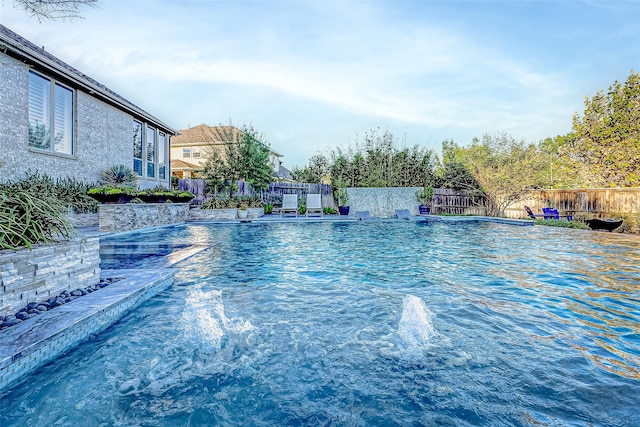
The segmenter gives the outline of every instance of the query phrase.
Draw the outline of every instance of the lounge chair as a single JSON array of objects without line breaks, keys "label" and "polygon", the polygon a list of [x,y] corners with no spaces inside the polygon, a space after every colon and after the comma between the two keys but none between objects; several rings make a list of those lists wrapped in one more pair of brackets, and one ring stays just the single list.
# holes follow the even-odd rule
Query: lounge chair
[{"label": "lounge chair", "polygon": [[321,194],[308,194],[307,197],[306,214],[307,218],[310,214],[319,213],[321,218],[323,215],[323,209],[321,199]]},{"label": "lounge chair", "polygon": [[[524,207],[524,208],[529,216],[530,218],[535,219],[542,217],[544,218],[544,214],[534,214],[530,208],[531,207],[525,206]],[[543,208],[546,209],[548,208]]]},{"label": "lounge chair", "polygon": [[559,219],[559,215],[558,211],[553,209],[549,207],[545,208],[542,208],[543,212],[543,217],[545,220],[548,219]]},{"label": "lounge chair", "polygon": [[557,209],[547,208],[543,208],[543,211],[544,219],[552,219],[559,220],[561,217],[564,218],[566,217],[568,221],[572,221],[572,215],[560,215]]},{"label": "lounge chair", "polygon": [[412,216],[408,209],[401,209],[399,210],[395,210],[396,216],[400,219],[410,220],[421,221],[426,221],[426,218],[419,216]]},{"label": "lounge chair", "polygon": [[282,201],[282,207],[280,210],[280,216],[283,217],[287,213],[294,213],[297,218],[298,216],[298,198],[297,194],[284,194]]},{"label": "lounge chair", "polygon": [[359,220],[373,220],[376,219],[372,216],[371,215],[369,211],[356,211],[355,214],[356,219]]}]

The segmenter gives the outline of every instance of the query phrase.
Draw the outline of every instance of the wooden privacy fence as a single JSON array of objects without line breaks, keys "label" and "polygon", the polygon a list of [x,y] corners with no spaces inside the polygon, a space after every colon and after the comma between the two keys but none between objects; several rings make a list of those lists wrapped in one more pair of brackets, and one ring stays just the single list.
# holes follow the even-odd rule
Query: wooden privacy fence
[{"label": "wooden privacy fence", "polygon": [[526,216],[524,206],[528,206],[536,213],[541,212],[543,207],[551,207],[567,214],[578,215],[582,214],[594,217],[604,218],[614,214],[640,214],[640,188],[612,188],[610,189],[573,189],[563,190],[557,189],[531,191],[530,196],[526,199],[511,205],[505,212],[505,216],[513,218],[521,218]]},{"label": "wooden privacy fence", "polygon": [[[261,191],[255,191],[247,181],[237,181],[237,190],[233,192],[233,196],[260,196],[264,203],[276,205],[281,205],[282,197],[283,194],[297,194],[299,198],[306,197],[307,194],[321,194],[322,206],[327,207],[335,208],[332,189],[330,185],[326,184],[298,183],[292,183],[272,182],[267,190]],[[196,195],[194,199],[194,204],[201,204],[207,197],[205,186],[205,180],[201,179],[178,179],[178,188],[182,191],[190,191]]]},{"label": "wooden privacy fence", "polygon": [[432,204],[432,213],[437,214],[466,215],[486,215],[485,199],[482,197],[470,195],[468,190],[434,189],[434,194]]}]

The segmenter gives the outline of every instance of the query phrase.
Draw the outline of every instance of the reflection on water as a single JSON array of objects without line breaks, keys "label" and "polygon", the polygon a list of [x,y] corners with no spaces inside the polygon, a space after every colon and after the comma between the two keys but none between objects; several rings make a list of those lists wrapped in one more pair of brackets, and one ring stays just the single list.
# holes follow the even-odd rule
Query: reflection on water
[{"label": "reflection on water", "polygon": [[[210,245],[209,249],[177,264],[176,284],[88,343],[40,370],[30,381],[0,396],[0,425],[403,425],[567,425],[640,426],[640,238],[544,227],[512,227],[496,224],[424,224],[406,221],[344,224],[256,224],[176,227],[164,232],[122,236],[121,243],[146,243]],[[72,412],[59,402],[75,402]]]}]

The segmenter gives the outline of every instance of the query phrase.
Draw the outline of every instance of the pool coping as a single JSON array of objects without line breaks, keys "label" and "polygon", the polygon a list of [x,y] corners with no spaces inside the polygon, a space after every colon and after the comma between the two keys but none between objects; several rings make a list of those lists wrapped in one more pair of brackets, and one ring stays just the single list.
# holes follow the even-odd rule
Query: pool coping
[{"label": "pool coping", "polygon": [[117,322],[124,313],[136,307],[154,295],[172,285],[174,281],[175,270],[166,268],[158,270],[139,269],[133,270],[103,270],[100,276],[104,278],[123,278],[106,287],[22,322],[0,332],[0,392],[14,386],[35,370],[68,351],[87,339]]},{"label": "pool coping", "polygon": [[300,216],[296,217],[281,217],[277,215],[266,215],[262,217],[230,220],[208,220],[204,219],[190,220],[186,224],[235,224],[258,223],[300,223],[329,222],[334,223],[339,222],[348,223],[371,222],[403,222],[409,220],[415,222],[448,222],[452,223],[463,222],[489,222],[520,226],[531,226],[535,225],[535,221],[523,219],[501,218],[485,216],[439,216],[435,215],[413,216],[407,219],[402,219],[395,217],[373,217],[372,219],[360,220],[355,217],[349,216],[345,216],[329,215],[322,217],[315,216],[311,217]]}]

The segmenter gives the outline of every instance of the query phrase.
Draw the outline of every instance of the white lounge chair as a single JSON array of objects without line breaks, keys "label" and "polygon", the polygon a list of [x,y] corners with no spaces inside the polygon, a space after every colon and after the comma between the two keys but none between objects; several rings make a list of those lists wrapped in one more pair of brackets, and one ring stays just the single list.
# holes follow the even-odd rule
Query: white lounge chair
[{"label": "white lounge chair", "polygon": [[400,210],[395,210],[396,216],[400,219],[408,220],[421,221],[426,221],[426,218],[418,216],[412,216],[408,209],[398,209]]},{"label": "white lounge chair", "polygon": [[356,211],[355,214],[356,219],[359,220],[372,220],[377,219],[371,215],[369,211]]},{"label": "white lounge chair", "polygon": [[308,194],[307,197],[306,214],[307,218],[310,214],[319,213],[321,218],[323,215],[323,209],[321,199],[321,194]]},{"label": "white lounge chair", "polygon": [[280,216],[283,217],[287,213],[294,213],[297,218],[298,216],[298,198],[297,194],[283,194],[282,207],[280,210]]}]

